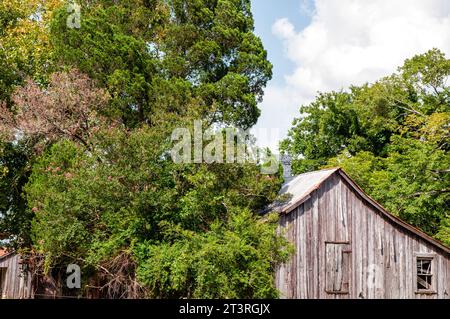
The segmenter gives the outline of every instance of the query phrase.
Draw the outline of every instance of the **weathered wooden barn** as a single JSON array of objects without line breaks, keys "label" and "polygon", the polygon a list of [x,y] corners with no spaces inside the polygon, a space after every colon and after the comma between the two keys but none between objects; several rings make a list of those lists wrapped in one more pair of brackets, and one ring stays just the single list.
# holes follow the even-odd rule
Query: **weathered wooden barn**
[{"label": "weathered wooden barn", "polygon": [[281,193],[291,194],[291,198],[277,207],[281,214],[280,225],[286,236],[295,246],[296,252],[290,261],[278,269],[276,276],[276,284],[281,293],[281,298],[311,298],[330,299],[363,298],[367,299],[390,298],[422,298],[426,299],[449,298],[450,290],[450,249],[422,232],[386,211],[382,206],[372,199],[341,169],[335,168],[300,175],[289,181],[283,187]]},{"label": "weathered wooden barn", "polygon": [[24,299],[31,298],[32,290],[31,277],[22,264],[20,255],[13,252],[9,252],[0,248],[0,299]]}]

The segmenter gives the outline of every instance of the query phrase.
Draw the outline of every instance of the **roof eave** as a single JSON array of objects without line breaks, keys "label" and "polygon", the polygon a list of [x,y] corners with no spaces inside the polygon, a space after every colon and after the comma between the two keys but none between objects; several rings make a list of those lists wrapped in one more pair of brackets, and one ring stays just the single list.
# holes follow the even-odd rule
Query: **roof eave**
[{"label": "roof eave", "polygon": [[373,207],[379,211],[390,220],[399,226],[411,232],[417,236],[421,238],[430,244],[444,251],[448,254],[450,254],[450,248],[444,244],[428,235],[419,229],[413,226],[396,216],[391,213],[375,200],[362,190],[356,182],[341,169],[337,170],[337,171],[357,193],[373,206]]},{"label": "roof eave", "polygon": [[411,232],[417,236],[421,238],[430,244],[436,247],[450,255],[450,248],[444,244],[437,240],[431,237],[422,231],[407,223],[398,217],[394,215],[388,211],[380,204],[375,200],[370,197],[351,177],[346,174],[342,168],[336,167],[329,170],[334,170],[330,175],[326,176],[317,183],[308,191],[306,195],[289,206],[281,210],[279,214],[288,214],[294,210],[305,202],[311,197],[311,193],[320,188],[323,183],[332,176],[337,173],[364,199],[370,204],[377,210],[379,211],[390,220],[399,226]]}]

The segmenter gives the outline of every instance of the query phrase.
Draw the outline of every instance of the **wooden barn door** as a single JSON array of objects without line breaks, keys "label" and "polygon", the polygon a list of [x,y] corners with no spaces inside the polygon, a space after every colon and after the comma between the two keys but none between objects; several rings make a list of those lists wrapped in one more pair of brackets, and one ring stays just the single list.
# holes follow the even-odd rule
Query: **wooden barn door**
[{"label": "wooden barn door", "polygon": [[350,244],[346,243],[326,242],[326,246],[325,263],[326,267],[325,280],[325,291],[330,294],[349,294],[350,280],[350,273],[351,257]]}]

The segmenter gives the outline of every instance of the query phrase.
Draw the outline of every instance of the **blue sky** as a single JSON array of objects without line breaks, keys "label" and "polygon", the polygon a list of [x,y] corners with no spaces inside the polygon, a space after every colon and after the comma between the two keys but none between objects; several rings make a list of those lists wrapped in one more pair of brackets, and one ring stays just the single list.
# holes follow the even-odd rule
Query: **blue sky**
[{"label": "blue sky", "polygon": [[284,80],[283,76],[288,74],[295,66],[293,62],[288,59],[285,55],[281,40],[272,31],[272,27],[278,19],[286,17],[295,24],[297,28],[302,29],[307,26],[310,22],[311,17],[307,13],[308,8],[312,9],[313,5],[313,1],[284,0],[276,2],[272,0],[252,0],[252,10],[255,22],[255,33],[261,38],[268,53],[269,60],[273,63],[273,73],[272,83],[282,84]]},{"label": "blue sky", "polygon": [[318,92],[346,89],[351,85],[359,85],[373,82],[382,77],[393,73],[406,59],[434,48],[438,48],[448,55],[450,54],[450,0],[284,0],[280,1],[266,0],[252,0],[252,7],[255,23],[255,32],[261,38],[268,53],[268,57],[274,66],[273,71],[273,78],[266,86],[264,100],[259,106],[262,112],[261,116],[253,131],[257,138],[259,146],[268,146],[276,153],[280,139],[285,138],[294,118],[300,116],[299,107],[312,101]]}]

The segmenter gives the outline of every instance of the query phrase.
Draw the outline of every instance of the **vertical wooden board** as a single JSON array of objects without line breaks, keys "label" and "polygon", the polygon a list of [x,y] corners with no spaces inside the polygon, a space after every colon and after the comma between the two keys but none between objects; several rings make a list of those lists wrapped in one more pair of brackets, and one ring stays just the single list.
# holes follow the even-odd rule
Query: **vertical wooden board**
[{"label": "vertical wooden board", "polygon": [[[291,298],[290,291],[290,279],[292,267],[292,256],[291,259],[287,262],[286,266],[284,282],[286,294],[287,298],[290,299]],[[286,221],[287,232],[287,236],[288,240],[292,243],[293,241],[292,230],[291,219],[292,215],[288,213]]]},{"label": "vertical wooden board", "polygon": [[428,253],[429,251],[427,246],[425,242],[420,238],[416,236],[413,236],[416,238],[415,251],[419,253]]},{"label": "vertical wooden board", "polygon": [[18,263],[19,255],[16,255],[14,259],[15,271],[15,277],[14,294],[14,298],[17,299],[19,295],[20,281],[20,268]]},{"label": "vertical wooden board", "polygon": [[352,264],[352,260],[351,245],[345,245],[345,247],[343,247],[344,251],[342,256],[343,258],[343,290],[348,292],[347,294],[343,294],[341,295],[341,299],[349,299],[351,295],[351,278]]},{"label": "vertical wooden board", "polygon": [[305,298],[305,295],[303,293],[302,285],[304,281],[303,273],[305,258],[303,252],[302,244],[305,240],[303,226],[303,222],[305,217],[304,210],[304,205],[300,205],[298,209],[298,218],[297,227],[298,231],[297,232],[298,236],[295,244],[296,244],[297,263],[298,265],[296,270],[297,274],[297,285],[296,294],[297,298]]},{"label": "vertical wooden board", "polygon": [[445,297],[446,299],[450,299],[450,256],[448,256],[445,262],[446,266],[446,289],[444,292]]},{"label": "vertical wooden board", "polygon": [[332,215],[331,220],[333,221],[334,233],[333,237],[330,238],[331,241],[340,241],[342,240],[341,235],[341,229],[340,225],[341,213],[342,207],[340,201],[340,184],[338,179],[335,175],[332,178],[333,185],[331,194],[332,194],[330,203],[331,205]]},{"label": "vertical wooden board", "polygon": [[[413,256],[417,253],[424,252],[422,244],[420,242],[420,238],[416,237],[418,236],[413,236],[413,238],[411,248],[411,256],[413,259],[412,263],[414,264],[414,267],[416,267],[416,260]],[[414,294],[413,298],[418,299],[425,299],[422,295],[414,293],[417,289],[417,283],[415,275],[416,272],[412,270],[411,278],[410,279],[413,283],[413,290],[412,294]]]},{"label": "vertical wooden board", "polygon": [[346,195],[346,191],[344,183],[341,179],[338,179],[336,183],[335,190],[335,194],[336,216],[335,222],[336,226],[336,241],[345,242],[349,241],[348,216],[347,200]]},{"label": "vertical wooden board", "polygon": [[27,290],[28,288],[27,293],[27,298],[34,298],[34,296],[32,296],[32,277],[31,273],[28,273],[28,279]]},{"label": "vertical wooden board", "polygon": [[15,264],[13,263],[13,259],[12,257],[9,261],[9,265],[8,269],[10,270],[9,277],[10,281],[9,288],[9,298],[15,299],[14,298],[15,278],[15,272],[16,272],[15,268]]},{"label": "vertical wooden board", "polygon": [[393,286],[394,290],[395,288],[395,293],[393,294],[397,299],[401,297],[400,286],[400,281],[402,280],[399,273],[400,273],[400,261],[401,253],[399,245],[399,241],[400,233],[396,228],[392,227],[393,241],[393,248],[394,276],[393,280],[395,284]]},{"label": "vertical wooden board", "polygon": [[[331,182],[327,182],[326,185],[327,189],[326,190],[325,199],[326,209],[323,213],[325,230],[324,235],[325,233],[322,254],[324,262],[326,264],[326,246],[325,242],[330,241],[334,239],[334,223],[332,219],[334,215],[333,204],[332,206],[333,190],[333,185]],[[334,299],[334,296],[327,293],[324,295],[328,299]],[[324,291],[326,290],[326,281],[324,286]],[[325,264],[325,272],[327,268]],[[325,282],[326,280],[326,276],[324,278]]]},{"label": "vertical wooden board", "polygon": [[450,299],[450,256],[446,257],[448,258],[443,258],[444,272],[444,284],[444,289],[443,294],[444,294],[443,298],[448,299]]},{"label": "vertical wooden board", "polygon": [[391,247],[392,239],[392,235],[390,230],[390,226],[386,220],[383,220],[384,228],[383,232],[384,236],[384,282],[385,298],[389,299],[392,298],[392,281],[393,277],[392,264],[393,263],[392,258],[392,251]]},{"label": "vertical wooden board", "polygon": [[7,281],[7,297],[9,298],[13,298],[14,296],[14,274],[15,272],[12,261],[12,258],[9,258],[8,261],[8,268],[7,272],[8,276]]},{"label": "vertical wooden board", "polygon": [[297,259],[297,255],[299,254],[298,239],[298,208],[292,213],[294,213],[292,217],[293,219],[292,223],[294,236],[295,249],[295,253],[292,257],[292,273],[291,284],[292,298],[296,299],[298,298],[297,293],[297,270],[298,266]]},{"label": "vertical wooden board", "polygon": [[378,212],[374,214],[374,228],[375,238],[374,242],[375,246],[374,254],[375,252],[374,261],[376,265],[375,282],[375,299],[385,299],[384,279],[385,275],[384,256],[385,253],[384,248],[384,221],[381,215]]},{"label": "vertical wooden board", "polygon": [[437,293],[436,298],[443,299],[444,297],[443,290],[444,292],[445,278],[445,274],[444,276],[445,271],[443,268],[444,264],[443,263],[443,259],[444,259],[441,255],[437,254],[436,256],[436,260],[437,272],[436,274],[437,278],[436,283],[437,281]]},{"label": "vertical wooden board", "polygon": [[360,202],[362,214],[361,233],[362,237],[361,248],[361,267],[362,271],[361,284],[362,288],[361,291],[363,298],[367,299],[368,297],[367,279],[368,273],[368,240],[369,242],[368,233],[368,215],[367,208],[363,202]]},{"label": "vertical wooden board", "polygon": [[366,264],[365,255],[367,242],[366,229],[367,229],[366,224],[366,214],[363,203],[362,203],[357,196],[356,206],[358,207],[360,218],[358,233],[359,232],[358,250],[359,258],[358,262],[359,268],[359,285],[358,298],[367,298],[367,294],[365,290],[366,282],[365,278]]},{"label": "vertical wooden board", "polygon": [[361,214],[359,210],[359,207],[354,199],[355,195],[350,190],[349,195],[349,202],[352,208],[352,239],[351,243],[352,249],[352,274],[351,272],[352,280],[352,293],[351,297],[357,299],[361,288],[360,281],[360,271],[361,267],[360,262],[360,251],[359,249],[361,241],[360,231],[359,230],[360,228]]},{"label": "vertical wooden board", "polygon": [[344,268],[343,270],[342,249],[337,245],[335,245],[334,252],[333,261],[337,267],[335,269],[335,276],[333,282],[333,291],[340,291],[343,289],[342,285],[343,277]]},{"label": "vertical wooden board", "polygon": [[319,232],[317,256],[319,263],[319,275],[318,273],[319,281],[319,298],[323,299],[326,298],[325,287],[325,260],[324,255],[325,251],[326,231],[326,223],[327,215],[326,217],[327,207],[327,187],[325,182],[320,189],[321,195],[321,199],[319,204],[318,225],[318,232]]},{"label": "vertical wooden board", "polygon": [[312,202],[311,198],[304,203],[305,211],[305,218],[306,240],[306,265],[307,281],[306,288],[307,294],[307,298],[310,299],[314,298],[313,291],[312,265],[312,259],[315,257],[312,250],[312,246],[311,241],[313,240],[311,232],[312,230],[311,228]]},{"label": "vertical wooden board", "polygon": [[365,264],[367,268],[366,284],[367,294],[368,299],[375,299],[375,274],[376,266],[374,262],[374,240],[375,236],[374,235],[374,215],[372,211],[366,206],[366,210],[367,212],[366,216],[367,220],[367,261]]},{"label": "vertical wooden board", "polygon": [[409,271],[406,270],[406,257],[407,253],[405,250],[405,233],[402,231],[400,231],[397,238],[398,239],[399,257],[399,289],[400,297],[401,299],[405,299],[409,296],[408,295],[406,291],[406,282],[408,279],[409,275]]},{"label": "vertical wooden board", "polygon": [[303,253],[304,262],[303,260],[302,276],[303,280],[302,284],[302,288],[303,298],[308,298],[308,273],[307,269],[308,261],[308,253],[307,232],[307,215],[310,214],[311,200],[311,198],[304,203],[304,210],[305,212],[302,226],[303,232],[303,239],[302,243]]},{"label": "vertical wooden board", "polygon": [[325,289],[328,293],[328,291],[333,291],[334,285],[334,281],[331,279],[333,278],[336,271],[334,268],[335,262],[334,258],[335,258],[334,246],[326,244],[325,246],[326,248],[325,257],[326,263],[325,284]]},{"label": "vertical wooden board", "polygon": [[3,285],[4,289],[3,294],[6,298],[8,291],[7,286],[8,288],[8,278],[9,274],[8,273],[9,271],[7,267],[8,267],[7,261],[5,260],[3,260],[1,267],[6,268]]},{"label": "vertical wooden board", "polygon": [[[288,280],[290,272],[289,273],[291,259],[289,259],[285,264],[284,270],[283,283],[282,283],[284,291],[286,298],[289,298],[289,293]],[[290,215],[286,215],[285,231],[286,237],[289,242],[293,242],[292,241],[290,230]]]},{"label": "vertical wooden board", "polygon": [[4,279],[5,280],[3,285],[4,289],[3,295],[7,298],[8,298],[9,294],[9,285],[10,269],[8,269],[9,264],[8,264],[7,260],[5,260],[2,265],[2,267],[6,268],[6,271]]},{"label": "vertical wooden board", "polygon": [[340,198],[339,180],[336,175],[332,177],[333,185],[332,190],[331,205],[333,213],[332,218],[334,235],[330,239],[330,240],[335,241],[340,241],[341,239],[340,228],[340,213],[341,209]]},{"label": "vertical wooden board", "polygon": [[410,236],[405,236],[405,250],[406,260],[405,264],[406,278],[405,286],[406,292],[406,298],[410,299],[414,299],[414,280],[413,276],[414,272],[414,268],[416,267],[414,259],[413,247],[415,239],[414,237]]},{"label": "vertical wooden board", "polygon": [[319,298],[319,253],[318,249],[319,231],[318,226],[319,205],[321,198],[321,193],[319,189],[316,193],[316,199],[313,203],[312,216],[312,240],[310,244],[312,247],[312,267],[313,289],[313,293],[312,298]]},{"label": "vertical wooden board", "polygon": [[405,233],[405,241],[406,257],[405,274],[406,280],[405,285],[405,289],[407,292],[407,298],[414,299],[415,295],[415,284],[416,284],[414,276],[416,267],[416,263],[414,255],[414,243],[418,238],[409,233]]},{"label": "vertical wooden board", "polygon": [[[291,289],[292,283],[292,268],[293,264],[294,256],[292,256],[287,265],[286,282],[286,290],[287,298],[292,299],[292,293]],[[288,214],[288,237],[290,242],[295,242],[295,238],[294,238],[292,221],[293,219],[293,215],[292,214]]]},{"label": "vertical wooden board", "polygon": [[332,179],[330,179],[329,190],[327,193],[327,204],[328,208],[326,213],[327,217],[326,219],[327,229],[327,241],[335,241],[336,239],[335,226],[336,219],[335,198],[335,186]]},{"label": "vertical wooden board", "polygon": [[403,299],[404,288],[403,283],[405,281],[404,274],[404,249],[402,243],[403,241],[401,232],[395,229],[395,235],[394,239],[395,241],[396,263],[396,275],[398,287],[397,292],[397,297],[395,298]]},{"label": "vertical wooden board", "polygon": [[[293,289],[295,288],[295,278],[296,270],[295,272],[296,261],[296,257],[294,254],[291,258],[289,265],[288,287],[288,292],[290,300],[291,299],[295,297],[293,293]],[[291,242],[296,242],[296,238],[295,234],[296,230],[295,223],[295,213],[296,209],[294,211],[290,212],[289,216],[290,220],[290,226],[289,224],[290,230]]]},{"label": "vertical wooden board", "polygon": [[[351,198],[351,195],[347,184],[343,182],[343,195],[344,209],[346,214],[347,224],[347,237],[349,244],[348,250],[353,251],[352,238],[352,233],[353,229],[352,225],[353,221],[353,208],[350,202]],[[352,298],[353,292],[353,275],[355,262],[353,256],[353,252],[348,256],[350,257],[349,264],[349,270],[348,277],[349,289],[348,287],[349,293],[348,298]]]}]

